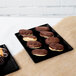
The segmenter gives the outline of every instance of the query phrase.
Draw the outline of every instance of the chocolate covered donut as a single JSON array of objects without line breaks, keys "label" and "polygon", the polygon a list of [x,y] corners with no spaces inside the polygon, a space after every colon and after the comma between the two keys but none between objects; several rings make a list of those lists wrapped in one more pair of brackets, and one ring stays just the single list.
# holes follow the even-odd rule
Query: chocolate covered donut
[{"label": "chocolate covered donut", "polygon": [[49,49],[53,51],[63,51],[64,50],[64,46],[62,44],[56,43],[52,43],[49,45]]},{"label": "chocolate covered donut", "polygon": [[28,41],[27,44],[28,47],[31,48],[39,48],[43,45],[39,42],[37,41]]},{"label": "chocolate covered donut", "polygon": [[46,56],[48,53],[49,52],[45,49],[34,49],[36,50],[32,50],[32,54],[36,56]]},{"label": "chocolate covered donut", "polygon": [[33,35],[33,34],[32,30],[28,30],[22,29],[20,31],[19,29],[19,34],[22,36],[26,36],[29,35],[27,36]]},{"label": "chocolate covered donut", "polygon": [[35,36],[24,36],[23,39],[25,41],[36,41],[37,39],[37,37]]},{"label": "chocolate covered donut", "polygon": [[50,37],[46,39],[45,42],[46,44],[55,43],[59,43],[60,42],[59,38],[55,37]]},{"label": "chocolate covered donut", "polygon": [[43,26],[39,27],[34,28],[37,30],[35,31],[49,31],[50,30],[49,27]]},{"label": "chocolate covered donut", "polygon": [[40,34],[41,38],[42,37],[48,38],[53,36],[55,35],[51,32],[45,31],[41,31]]}]

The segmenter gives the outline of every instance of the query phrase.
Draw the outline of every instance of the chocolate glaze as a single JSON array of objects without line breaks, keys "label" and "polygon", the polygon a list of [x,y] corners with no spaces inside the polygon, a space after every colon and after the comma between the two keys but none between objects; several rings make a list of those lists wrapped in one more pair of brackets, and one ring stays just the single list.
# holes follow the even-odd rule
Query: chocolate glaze
[{"label": "chocolate glaze", "polygon": [[47,55],[47,53],[48,53],[46,49],[34,49],[36,50],[32,50],[32,54],[35,55],[33,54],[43,55]]},{"label": "chocolate glaze", "polygon": [[49,31],[50,30],[49,27],[41,26],[43,27],[37,27],[35,28],[37,32],[38,31]]},{"label": "chocolate glaze", "polygon": [[55,43],[59,43],[60,42],[59,38],[55,37],[50,37],[46,39],[45,42],[46,44]]},{"label": "chocolate glaze", "polygon": [[39,33],[41,34],[39,35],[44,37],[45,36],[50,37],[54,36],[53,32],[43,31],[42,31]]},{"label": "chocolate glaze", "polygon": [[58,50],[64,50],[64,46],[62,44],[56,43],[51,43],[49,46],[50,48]]},{"label": "chocolate glaze", "polygon": [[33,34],[32,30],[28,30],[23,29],[19,30],[19,34],[22,36],[30,35]]},{"label": "chocolate glaze", "polygon": [[34,47],[41,47],[42,45],[40,42],[36,41],[28,41],[27,44],[27,46],[31,48]]}]

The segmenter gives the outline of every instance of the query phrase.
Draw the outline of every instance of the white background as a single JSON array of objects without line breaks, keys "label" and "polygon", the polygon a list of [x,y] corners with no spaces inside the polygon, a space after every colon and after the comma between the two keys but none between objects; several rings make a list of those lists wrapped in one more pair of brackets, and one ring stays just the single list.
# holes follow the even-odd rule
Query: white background
[{"label": "white background", "polygon": [[23,47],[16,37],[15,34],[16,33],[20,30],[18,29],[30,29],[30,28],[38,26],[44,24],[48,23],[49,24],[52,26],[53,26],[59,22],[59,21],[63,19],[61,18],[31,18],[17,17],[0,17],[0,46],[2,44],[6,44],[11,53],[14,55],[21,51],[23,48]]},{"label": "white background", "polygon": [[28,16],[26,17],[30,16],[31,18],[31,16],[36,17],[58,17],[67,16],[76,15],[76,0],[0,0],[0,16]]}]

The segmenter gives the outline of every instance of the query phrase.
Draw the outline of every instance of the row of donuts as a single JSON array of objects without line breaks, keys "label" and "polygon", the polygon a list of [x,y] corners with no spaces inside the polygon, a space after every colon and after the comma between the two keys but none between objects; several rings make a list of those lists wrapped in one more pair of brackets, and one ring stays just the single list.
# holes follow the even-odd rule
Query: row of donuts
[{"label": "row of donuts", "polygon": [[42,43],[38,41],[37,42],[37,37],[33,35],[33,34],[32,30],[28,30],[23,29],[19,30],[19,34],[22,36],[23,40],[27,42],[27,46],[32,49],[33,49],[32,52],[33,55],[38,56],[46,56],[48,52],[46,49],[42,49],[39,47],[42,47]]},{"label": "row of donuts", "polygon": [[37,27],[35,28],[37,32],[38,30],[40,32],[40,36],[45,38],[45,42],[48,46],[49,44],[49,49],[53,51],[63,51],[64,50],[64,46],[63,45],[58,42],[60,42],[59,38],[55,37],[54,38],[54,33],[52,32],[50,32],[50,28],[48,27],[44,27],[46,26],[42,27]]},{"label": "row of donuts", "polygon": [[[35,50],[32,50],[32,54],[38,56],[44,56],[48,54],[46,53],[48,53],[46,49],[38,49],[42,46],[42,42],[41,44],[38,40],[37,42],[37,37],[33,35],[33,34],[32,30],[28,30],[22,29],[20,31],[19,29],[19,34],[22,36],[24,41],[27,41],[27,45],[30,49],[31,48]],[[45,38],[45,42],[49,47],[50,50],[55,51],[63,51],[64,50],[64,46],[63,45],[58,42],[60,42],[59,38],[55,37],[54,36],[53,32],[50,32],[50,28],[49,27],[41,26],[40,27],[36,27],[35,30],[39,32],[41,37],[44,37]]]}]

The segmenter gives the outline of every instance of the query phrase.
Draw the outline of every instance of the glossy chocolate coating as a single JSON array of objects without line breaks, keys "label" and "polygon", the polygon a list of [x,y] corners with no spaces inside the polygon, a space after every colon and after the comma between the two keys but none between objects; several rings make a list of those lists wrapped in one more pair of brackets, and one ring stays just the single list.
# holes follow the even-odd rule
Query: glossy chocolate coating
[{"label": "glossy chocolate coating", "polygon": [[28,47],[33,48],[37,47],[41,47],[42,45],[40,42],[36,41],[28,41],[27,44]]},{"label": "glossy chocolate coating", "polygon": [[50,30],[49,27],[42,26],[44,27],[37,27],[35,28],[37,32],[38,31],[49,31]]},{"label": "glossy chocolate coating", "polygon": [[48,37],[46,38],[54,36],[53,32],[43,31],[41,31],[40,34],[40,36],[44,37]]},{"label": "glossy chocolate coating", "polygon": [[32,30],[28,30],[23,29],[19,30],[20,35],[23,36],[32,35],[33,34]]},{"label": "glossy chocolate coating", "polygon": [[46,44],[55,43],[59,43],[60,42],[59,38],[55,37],[50,37],[46,39],[45,42]]},{"label": "glossy chocolate coating", "polygon": [[32,54],[34,55],[41,56],[39,55],[44,56],[48,54],[46,53],[48,53],[46,49],[34,49],[36,50],[32,50]]},{"label": "glossy chocolate coating", "polygon": [[50,48],[58,50],[64,50],[64,46],[62,44],[56,43],[51,43],[49,46]]}]

